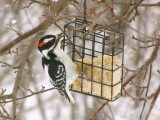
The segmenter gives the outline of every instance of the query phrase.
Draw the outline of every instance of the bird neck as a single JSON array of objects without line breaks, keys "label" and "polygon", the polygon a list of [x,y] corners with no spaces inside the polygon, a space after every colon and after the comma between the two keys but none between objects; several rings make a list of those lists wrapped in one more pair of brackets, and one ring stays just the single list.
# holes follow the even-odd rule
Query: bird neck
[{"label": "bird neck", "polygon": [[54,55],[53,49],[48,52],[48,57],[52,59],[58,58],[57,57],[55,53]]}]

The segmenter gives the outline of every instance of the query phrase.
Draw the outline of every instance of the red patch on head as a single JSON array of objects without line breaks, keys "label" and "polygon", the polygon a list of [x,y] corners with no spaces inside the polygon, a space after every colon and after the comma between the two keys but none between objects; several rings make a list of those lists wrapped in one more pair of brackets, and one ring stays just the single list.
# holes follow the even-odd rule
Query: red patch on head
[{"label": "red patch on head", "polygon": [[38,47],[40,47],[46,44],[46,42],[38,42]]}]

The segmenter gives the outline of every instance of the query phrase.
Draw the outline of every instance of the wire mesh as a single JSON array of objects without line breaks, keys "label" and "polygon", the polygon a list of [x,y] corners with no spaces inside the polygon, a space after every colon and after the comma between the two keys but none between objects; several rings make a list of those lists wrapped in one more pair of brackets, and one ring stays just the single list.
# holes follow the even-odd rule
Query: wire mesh
[{"label": "wire mesh", "polygon": [[[124,36],[123,34],[118,32],[113,29],[107,28],[99,29],[97,28],[102,28],[102,26],[97,24],[94,25],[90,22],[86,20],[76,18],[75,20],[69,23],[64,26],[64,30],[65,38],[64,42],[63,47],[64,50],[68,52],[68,54],[72,56],[72,60],[76,63],[76,69],[79,73],[79,76],[76,81],[71,87],[70,90],[88,95],[111,101],[113,101],[119,98],[122,94],[123,69],[123,65],[124,51]],[[66,46],[70,48],[70,52],[69,49],[65,49]],[[68,36],[67,38],[65,37]]]}]

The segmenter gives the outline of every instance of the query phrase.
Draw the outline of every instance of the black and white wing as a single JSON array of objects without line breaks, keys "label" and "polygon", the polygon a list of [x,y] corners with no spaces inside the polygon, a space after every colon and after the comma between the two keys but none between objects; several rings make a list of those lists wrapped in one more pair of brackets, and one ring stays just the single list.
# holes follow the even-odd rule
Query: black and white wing
[{"label": "black and white wing", "polygon": [[[48,66],[48,69],[51,83],[55,86],[56,89],[61,90],[65,90],[66,78],[66,74],[64,66],[60,64],[56,65],[58,66]],[[64,94],[62,93],[61,93],[62,95]]]},{"label": "black and white wing", "polygon": [[42,58],[42,64],[46,72],[48,72],[47,74],[49,75],[51,83],[52,83],[54,87],[58,90],[60,94],[64,96],[65,94],[65,97],[69,100],[70,100],[67,93],[66,92],[65,88],[66,82],[66,73],[64,65],[60,62],[55,60],[48,60],[44,58]]}]

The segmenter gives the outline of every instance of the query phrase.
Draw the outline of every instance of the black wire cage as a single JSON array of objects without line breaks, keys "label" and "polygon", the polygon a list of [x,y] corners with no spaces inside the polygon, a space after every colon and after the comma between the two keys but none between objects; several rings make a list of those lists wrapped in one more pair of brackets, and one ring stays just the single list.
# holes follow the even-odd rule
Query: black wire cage
[{"label": "black wire cage", "polygon": [[[112,101],[113,101],[119,98],[122,94],[123,69],[124,49],[124,34],[120,33],[113,29],[108,28],[104,28],[104,27],[98,24],[93,24],[85,19],[80,19],[76,18],[75,20],[65,25],[64,28],[65,39],[64,41],[63,48],[72,58],[76,65],[76,69],[79,74],[79,76],[73,84],[71,85],[70,90],[81,93],[107,100]],[[66,50],[66,46],[70,48],[70,52],[67,48]]]}]

